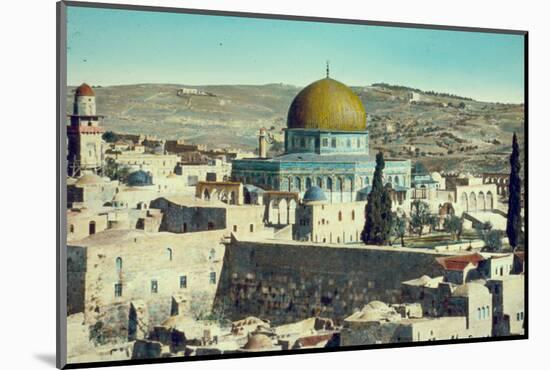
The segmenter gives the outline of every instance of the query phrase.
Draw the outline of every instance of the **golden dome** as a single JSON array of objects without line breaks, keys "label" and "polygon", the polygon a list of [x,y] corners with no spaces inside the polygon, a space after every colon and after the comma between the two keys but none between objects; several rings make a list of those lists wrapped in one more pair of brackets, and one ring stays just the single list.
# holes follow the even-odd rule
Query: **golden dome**
[{"label": "golden dome", "polygon": [[296,128],[341,131],[366,131],[366,111],[360,99],[349,87],[342,83],[327,77],[327,78],[316,81],[304,88],[294,99],[289,109],[287,121],[287,127],[290,129]]}]

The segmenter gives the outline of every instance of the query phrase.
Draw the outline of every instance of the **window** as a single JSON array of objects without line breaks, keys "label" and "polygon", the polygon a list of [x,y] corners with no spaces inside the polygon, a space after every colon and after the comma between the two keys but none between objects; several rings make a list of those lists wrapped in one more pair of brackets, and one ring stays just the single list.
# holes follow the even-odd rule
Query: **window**
[{"label": "window", "polygon": [[300,140],[300,145],[301,147],[305,147],[306,146],[305,144],[305,140],[306,139],[302,138]]},{"label": "window", "polygon": [[301,190],[301,179],[298,177],[297,176],[294,180],[294,183],[295,189],[300,190]]},{"label": "window", "polygon": [[122,284],[120,283],[116,283],[114,287],[115,295],[115,297],[121,297],[122,295]]},{"label": "window", "polygon": [[188,288],[187,287],[187,277],[186,275],[182,275],[181,277],[180,275],[180,289]]},{"label": "window", "polygon": [[166,256],[169,261],[172,261],[173,257],[173,252],[171,248],[167,248],[166,251]]},{"label": "window", "polygon": [[151,293],[158,293],[158,281],[156,280],[152,280],[151,283]]},{"label": "window", "polygon": [[327,138],[323,138],[322,141],[322,145],[323,147],[327,147],[328,145],[328,140]]},{"label": "window", "polygon": [[210,272],[210,274],[209,278],[210,284],[216,284],[216,273],[214,272]]},{"label": "window", "polygon": [[341,221],[342,221],[342,211],[339,211],[338,216],[338,220]]},{"label": "window", "polygon": [[233,232],[237,232],[237,225],[233,225]]},{"label": "window", "polygon": [[352,210],[351,215],[351,219],[354,220],[355,220],[355,212],[356,211]]},{"label": "window", "polygon": [[211,261],[215,259],[215,250],[213,249],[211,249],[209,253],[209,260]]},{"label": "window", "polygon": [[481,309],[479,308],[477,309],[478,315],[478,320],[482,319],[481,318]]},{"label": "window", "polygon": [[89,235],[92,235],[96,233],[96,225],[95,221],[90,221],[89,226]]},{"label": "window", "polygon": [[351,147],[351,139],[348,138],[347,141],[347,147]]},{"label": "window", "polygon": [[252,224],[251,223],[249,227],[250,231],[250,232],[254,232],[254,225]]},{"label": "window", "polygon": [[74,226],[72,223],[69,227],[69,231],[70,233],[74,233]]},{"label": "window", "polygon": [[331,142],[331,146],[332,148],[336,148],[337,144],[336,138],[332,138]]},{"label": "window", "polygon": [[122,259],[121,257],[117,257],[116,260],[116,269],[117,273],[120,273],[122,269]]}]

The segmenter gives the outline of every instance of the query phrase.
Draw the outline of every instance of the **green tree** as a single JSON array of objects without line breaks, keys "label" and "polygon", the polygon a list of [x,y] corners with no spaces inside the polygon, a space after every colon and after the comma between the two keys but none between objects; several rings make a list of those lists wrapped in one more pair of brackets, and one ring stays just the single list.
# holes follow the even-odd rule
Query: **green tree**
[{"label": "green tree", "polygon": [[503,234],[501,231],[497,230],[491,230],[486,233],[486,234],[484,238],[484,242],[487,249],[488,250],[494,252],[498,252],[502,251],[502,238]]},{"label": "green tree", "polygon": [[112,131],[105,131],[107,132],[103,133],[102,138],[105,142],[109,143],[113,143],[117,141],[119,139],[117,134]]},{"label": "green tree", "polygon": [[519,243],[522,238],[521,233],[521,180],[519,175],[521,166],[520,161],[520,156],[519,147],[516,134],[513,134],[512,153],[510,157],[510,165],[511,169],[509,182],[507,223],[506,234],[510,244],[514,250],[518,247]]},{"label": "green tree", "polygon": [[463,230],[463,219],[457,216],[453,215],[451,216],[447,216],[445,219],[443,224],[444,230],[452,235],[453,240],[460,240]]},{"label": "green tree", "polygon": [[411,215],[410,226],[412,231],[420,237],[422,236],[423,230],[425,226],[429,226],[431,221],[432,215],[431,217],[429,206],[426,202],[419,200],[414,200],[411,205]]},{"label": "green tree", "polygon": [[405,246],[404,236],[406,235],[407,227],[407,220],[405,215],[400,216],[395,213],[394,212],[392,219],[391,235],[397,239],[399,239],[402,247],[406,247]]},{"label": "green tree", "polygon": [[108,159],[103,169],[103,174],[108,177],[112,180],[124,181],[126,177],[130,172],[130,168],[126,166],[117,164],[113,159]]},{"label": "green tree", "polygon": [[485,243],[485,247],[488,251],[497,252],[502,251],[502,239],[503,233],[498,230],[494,230],[490,222],[486,222],[482,224],[477,224],[475,227],[478,237]]},{"label": "green tree", "polygon": [[361,236],[362,241],[366,244],[374,244],[381,245],[387,243],[390,236],[392,215],[391,210],[391,199],[388,187],[384,187],[382,179],[383,171],[385,164],[382,152],[379,152],[376,156],[376,165],[372,183],[372,187],[367,199],[367,204],[365,208],[365,224]]}]

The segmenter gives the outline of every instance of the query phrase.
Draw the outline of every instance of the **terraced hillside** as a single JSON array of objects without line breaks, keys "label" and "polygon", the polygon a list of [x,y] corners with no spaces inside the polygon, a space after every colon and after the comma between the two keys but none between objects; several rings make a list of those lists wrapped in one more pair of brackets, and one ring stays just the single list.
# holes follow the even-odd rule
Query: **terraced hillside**
[{"label": "terraced hillside", "polygon": [[[510,152],[512,132],[517,131],[521,145],[523,141],[524,106],[481,102],[456,96],[426,92],[411,88],[381,84],[353,88],[363,101],[368,114],[368,125],[373,150],[381,149],[393,157],[414,157],[434,169],[467,171],[471,172],[508,170],[507,156]],[[105,115],[104,124],[109,131],[150,134],[165,138],[183,138],[191,142],[207,144],[212,147],[252,149],[256,147],[257,132],[260,127],[269,127],[277,134],[285,127],[287,110],[293,98],[299,91],[299,87],[282,84],[257,85],[189,86],[162,84],[146,84],[142,85],[94,87],[97,97],[98,113]],[[206,94],[199,95],[177,92],[182,87],[195,88]],[[71,108],[73,86],[69,89],[67,99]]]}]

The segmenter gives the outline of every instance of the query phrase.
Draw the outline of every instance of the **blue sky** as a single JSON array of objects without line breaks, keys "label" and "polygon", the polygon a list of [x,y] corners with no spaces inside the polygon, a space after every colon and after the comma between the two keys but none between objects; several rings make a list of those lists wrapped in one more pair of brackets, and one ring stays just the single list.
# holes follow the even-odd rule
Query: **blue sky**
[{"label": "blue sky", "polygon": [[302,86],[325,76],[325,60],[330,60],[331,77],[349,85],[366,85],[377,82],[405,85],[422,89],[454,93],[484,101],[523,102],[524,72],[524,49],[522,36],[514,35],[416,29],[405,28],[227,17],[74,7],[68,7],[68,84],[75,85],[84,81],[93,85],[113,85],[143,83],[172,83],[194,85],[221,84],[249,84],[284,83]]}]

